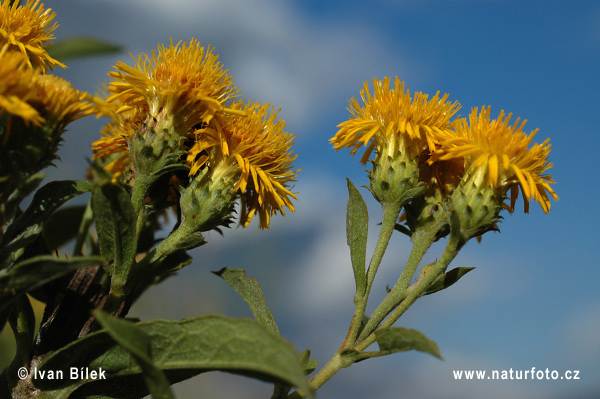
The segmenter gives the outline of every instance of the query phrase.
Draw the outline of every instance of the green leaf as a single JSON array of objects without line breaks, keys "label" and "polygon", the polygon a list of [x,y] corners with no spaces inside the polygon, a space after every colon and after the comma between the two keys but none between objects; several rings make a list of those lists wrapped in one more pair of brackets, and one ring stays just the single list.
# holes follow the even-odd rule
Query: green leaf
[{"label": "green leaf", "polygon": [[174,396],[170,388],[170,384],[167,378],[162,372],[153,362],[150,351],[150,336],[133,323],[122,319],[118,319],[104,312],[99,311],[94,314],[96,318],[112,338],[133,357],[142,370],[149,391],[152,395],[152,399],[174,399]]},{"label": "green leaf", "polygon": [[102,258],[98,257],[74,257],[70,259],[53,257],[48,255],[43,255],[26,260],[19,263],[9,270],[0,272],[0,312],[12,305],[12,299],[19,295],[36,289],[79,268],[88,266],[102,262]]},{"label": "green leaf", "polygon": [[33,192],[41,183],[45,176],[45,173],[40,173],[27,177],[26,179],[15,184],[16,188],[11,192],[3,194],[7,196],[5,200],[5,218],[10,221],[19,212],[19,205],[23,199]]},{"label": "green leaf", "polygon": [[91,56],[109,54],[123,51],[121,46],[88,37],[74,37],[72,38],[55,42],[52,46],[48,47],[47,50],[51,57],[61,61]]},{"label": "green leaf", "polygon": [[133,207],[128,194],[123,187],[113,184],[95,186],[92,192],[91,203],[95,221],[101,253],[104,258],[112,262],[106,267],[107,271],[112,277],[112,281],[124,284],[134,259],[136,250],[135,217]]},{"label": "green leaf", "polygon": [[449,287],[458,281],[459,279],[472,270],[476,268],[472,267],[457,267],[439,276],[428,286],[423,295],[428,295],[440,291]]},{"label": "green leaf", "polygon": [[4,239],[7,244],[0,254],[0,259],[3,263],[2,268],[6,268],[13,264],[24,251],[26,246],[37,238],[42,231],[45,224],[54,211],[67,201],[72,198],[91,190],[92,184],[86,181],[68,181],[54,181],[47,184],[40,188],[36,193],[26,211],[8,227]]},{"label": "green leaf", "polygon": [[[304,370],[292,345],[257,322],[249,319],[233,319],[218,315],[209,315],[180,321],[157,321],[137,323],[137,327],[150,337],[150,348],[155,366],[163,371],[172,384],[203,372],[219,370],[243,375],[268,381],[293,385],[306,395],[312,394],[304,374]],[[71,397],[82,397],[98,395],[117,398],[141,398],[148,394],[141,382],[142,370],[129,351],[115,344],[106,331],[99,331],[76,341],[50,355],[37,370],[67,370],[71,367],[87,367],[94,370],[104,370],[106,379],[92,382],[80,382],[68,380],[35,380],[35,385],[42,390],[60,390],[74,384],[82,385]]]},{"label": "green leaf", "polygon": [[79,205],[61,208],[53,213],[44,226],[44,236],[49,249],[58,249],[77,236],[80,224],[86,208],[86,205]]},{"label": "green leaf", "polygon": [[213,273],[222,278],[239,294],[248,305],[257,321],[258,321],[274,333],[279,334],[279,331],[273,316],[267,305],[263,293],[258,283],[255,278],[247,279],[244,269],[238,269],[225,268]]},{"label": "green leaf", "polygon": [[20,367],[27,367],[29,364],[31,349],[33,343],[35,330],[35,316],[29,298],[25,295],[20,295],[15,302],[17,303],[10,318],[10,322],[15,339],[17,348],[15,356],[9,367],[8,377],[10,386],[16,386],[18,382],[18,376],[17,372]]},{"label": "green leaf", "polygon": [[417,330],[398,327],[392,327],[375,331],[377,341],[382,355],[411,350],[415,350],[431,354],[432,355],[441,359],[439,349],[436,343],[425,336],[424,334]]},{"label": "green leaf", "polygon": [[347,208],[346,230],[347,238],[347,242],[350,248],[351,261],[353,269],[356,286],[356,294],[354,299],[355,303],[363,297],[366,291],[366,276],[365,271],[366,251],[368,228],[368,214],[367,207],[360,193],[349,179],[347,179],[349,198]]},{"label": "green leaf", "polygon": [[310,359],[310,354],[311,354],[310,350],[307,349],[303,351],[299,354],[301,364],[303,365],[305,370],[305,374],[308,375],[312,373],[317,367],[317,361],[314,359]]}]

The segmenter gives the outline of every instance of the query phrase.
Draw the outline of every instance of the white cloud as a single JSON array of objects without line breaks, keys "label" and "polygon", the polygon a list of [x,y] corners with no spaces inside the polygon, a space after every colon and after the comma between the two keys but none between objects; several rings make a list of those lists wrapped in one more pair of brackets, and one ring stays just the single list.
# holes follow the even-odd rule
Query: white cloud
[{"label": "white cloud", "polygon": [[[357,29],[359,21],[347,20],[336,22],[330,19],[325,24],[311,20],[291,3],[272,1],[237,2],[214,0],[195,1],[189,0],[160,1],[134,0],[118,5],[139,12],[138,18],[132,18],[130,29],[148,29],[148,20],[153,21],[151,35],[155,38],[182,37],[185,41],[193,35],[204,44],[220,45],[215,49],[234,76],[234,80],[241,89],[244,97],[263,102],[270,102],[277,108],[283,108],[282,116],[297,129],[298,125],[315,127],[310,123],[338,102],[340,110],[346,108],[346,95],[357,95],[363,82],[384,71],[391,71],[395,74],[406,75],[406,68],[399,61],[400,54],[389,51],[391,46],[377,30],[363,24]],[[151,48],[142,51],[150,52]]]}]

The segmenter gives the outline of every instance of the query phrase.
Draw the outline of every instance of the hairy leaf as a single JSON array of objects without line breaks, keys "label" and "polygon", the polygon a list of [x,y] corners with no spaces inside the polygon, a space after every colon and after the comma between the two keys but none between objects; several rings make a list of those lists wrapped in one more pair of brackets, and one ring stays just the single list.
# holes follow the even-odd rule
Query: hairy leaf
[{"label": "hairy leaf", "polygon": [[[247,319],[232,319],[217,314],[178,321],[157,321],[137,323],[137,327],[150,337],[150,351],[155,365],[164,372],[171,384],[204,372],[220,370],[274,382],[291,384],[306,394],[310,393],[304,370],[292,345],[257,322]],[[71,397],[79,397],[99,395],[117,398],[141,398],[149,393],[142,382],[142,370],[129,351],[116,344],[106,331],[99,331],[83,338],[50,355],[40,366],[39,370],[67,370],[71,367],[88,367],[95,370],[103,369],[107,379],[84,383]],[[41,389],[61,390],[82,382],[64,380],[60,381],[43,379],[34,382]]]},{"label": "hairy leaf", "polygon": [[19,263],[9,270],[0,272],[0,311],[12,305],[11,301],[17,296],[36,289],[53,280],[61,277],[79,268],[97,264],[103,260],[99,257],[74,257],[69,259],[50,256],[39,256]]},{"label": "hairy leaf", "polygon": [[135,256],[136,248],[135,219],[133,207],[128,194],[123,187],[112,184],[102,185],[93,188],[91,201],[101,253],[103,257],[111,262],[107,268],[114,281],[125,282]]},{"label": "hairy leaf", "polygon": [[0,254],[0,259],[3,269],[13,264],[24,251],[26,246],[37,238],[42,231],[45,224],[54,211],[71,198],[87,192],[92,189],[92,184],[86,181],[72,181],[54,181],[47,184],[40,188],[34,196],[29,206],[24,213],[9,226],[3,240],[7,243]]},{"label": "hairy leaf", "polygon": [[133,357],[142,370],[149,391],[152,395],[152,399],[174,399],[174,396],[170,388],[170,384],[167,378],[158,367],[154,364],[150,350],[150,336],[132,322],[116,318],[109,314],[100,311],[95,313],[96,318],[114,340]]},{"label": "hairy leaf", "polygon": [[428,295],[439,291],[445,289],[449,287],[455,283],[466,274],[476,268],[472,267],[457,267],[439,276],[428,286],[423,295]]},{"label": "hairy leaf", "polygon": [[387,354],[411,350],[415,350],[431,354],[432,355],[441,359],[439,349],[436,343],[425,336],[424,334],[417,330],[398,327],[392,327],[380,330],[375,332],[377,341],[381,352],[381,354]]},{"label": "hairy leaf", "polygon": [[356,291],[355,302],[365,294],[366,286],[366,276],[365,271],[367,238],[368,230],[368,216],[367,207],[360,193],[348,178],[347,183],[349,195],[347,209],[346,228],[347,242],[350,248],[351,261],[353,269],[356,286]]},{"label": "hairy leaf", "polygon": [[54,58],[63,62],[67,60],[91,56],[114,53],[122,51],[122,47],[117,45],[99,40],[94,38],[86,37],[75,37],[55,42],[52,46],[48,47],[48,53]]},{"label": "hairy leaf", "polygon": [[279,334],[279,331],[273,316],[267,305],[263,293],[258,283],[255,278],[247,279],[244,269],[238,269],[224,268],[219,271],[213,273],[222,278],[239,294],[248,305],[257,321],[261,323],[274,333]]}]

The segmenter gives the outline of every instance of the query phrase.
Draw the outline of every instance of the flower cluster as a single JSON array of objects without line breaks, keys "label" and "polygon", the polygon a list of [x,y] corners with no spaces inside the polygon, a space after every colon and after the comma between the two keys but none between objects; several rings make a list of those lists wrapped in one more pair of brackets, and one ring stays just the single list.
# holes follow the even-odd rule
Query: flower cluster
[{"label": "flower cluster", "polygon": [[45,72],[57,65],[64,68],[65,65],[51,57],[46,50],[50,42],[48,42],[54,38],[53,31],[58,27],[57,23],[50,25],[55,16],[51,9],[44,9],[44,5],[40,4],[40,0],[28,0],[24,6],[19,6],[19,1],[12,2],[8,0],[2,0],[0,7],[0,43],[5,43],[9,45],[11,50],[20,51],[25,57],[27,65],[31,68],[38,68]]},{"label": "flower cluster", "polygon": [[57,65],[64,67],[62,63],[50,57],[46,50],[58,24],[49,25],[55,14],[37,1],[28,0],[24,6],[19,6],[19,1],[0,0],[0,241],[4,231],[19,212],[19,204],[40,182],[43,176],[39,171],[51,165],[57,157],[56,153],[67,125],[76,120],[93,112],[92,104],[85,102],[87,94],[76,90],[65,80],[46,73],[50,69]]},{"label": "flower cluster", "polygon": [[419,180],[420,160],[424,152],[434,150],[436,143],[435,137],[444,132],[448,132],[451,126],[450,121],[459,108],[458,102],[450,103],[447,94],[439,98],[439,92],[430,99],[427,95],[418,92],[411,98],[410,93],[396,77],[393,90],[390,87],[390,79],[386,77],[383,81],[373,80],[374,94],[370,94],[366,81],[361,94],[364,106],[360,105],[356,99],[351,99],[349,109],[352,116],[349,120],[339,125],[340,129],[330,141],[336,150],[346,147],[351,149],[351,153],[355,154],[362,145],[367,147],[360,161],[365,165],[374,149],[376,153],[373,168],[370,174],[371,189],[376,198],[381,202],[393,203],[398,202],[405,203],[420,193],[424,187]]},{"label": "flower cluster", "polygon": [[[108,159],[105,169],[111,173],[114,180],[122,180],[137,185],[149,175],[156,176],[164,171],[184,167],[189,168],[187,182],[178,179],[182,198],[188,206],[181,206],[183,220],[193,220],[202,230],[216,227],[215,220],[225,221],[236,198],[241,198],[240,224],[247,226],[255,214],[259,215],[261,228],[268,229],[271,215],[278,212],[284,214],[284,207],[294,211],[291,199],[297,199],[288,185],[295,180],[296,172],[292,170],[292,163],[295,158],[291,150],[293,135],[283,131],[285,125],[271,106],[241,101],[236,87],[211,48],[203,48],[197,40],[162,46],[150,55],[142,54],[136,59],[133,68],[120,61],[109,75],[115,80],[108,85],[110,96],[98,106],[100,113],[110,115],[112,120],[103,131],[104,135],[93,144],[94,159]],[[207,208],[209,215],[203,219],[197,215],[204,214]],[[206,207],[201,213],[197,207]]]},{"label": "flower cluster", "polygon": [[[355,98],[350,101],[351,118],[338,126],[339,130],[331,140],[335,149],[350,148],[353,155],[362,145],[367,148],[360,162],[366,163],[374,149],[376,153],[370,177],[370,188],[377,200],[383,203],[395,202],[404,207],[409,228],[414,231],[422,221],[438,210],[443,209],[443,225],[439,229],[447,232],[451,227],[465,241],[497,228],[500,211],[505,208],[512,212],[520,187],[527,212],[530,200],[537,201],[546,214],[550,209],[550,198],[558,198],[551,185],[555,181],[545,172],[553,165],[547,160],[550,150],[549,139],[540,144],[532,144],[537,130],[527,134],[523,131],[525,124],[518,119],[510,126],[511,115],[505,116],[503,110],[496,119],[491,119],[490,107],[474,108],[468,118],[451,119],[461,105],[448,102],[448,95],[439,98],[439,92],[431,98],[419,92],[412,97],[396,77],[395,88],[390,88],[389,77],[381,81],[373,80],[374,94],[370,95],[367,83],[361,94],[364,105],[360,105]],[[503,203],[508,197],[510,191],[510,205]]]},{"label": "flower cluster", "polygon": [[[0,152],[2,156],[0,163],[0,181],[6,182],[19,179],[23,180],[47,166],[56,158],[56,152],[66,127],[69,123],[92,112],[92,106],[84,100],[87,94],[75,90],[69,82],[44,72],[56,65],[64,66],[49,56],[45,49],[53,37],[52,32],[58,25],[48,26],[54,16],[50,9],[45,10],[39,1],[28,1],[25,6],[18,6],[18,1],[10,5],[8,1],[3,1],[0,5]],[[3,186],[3,192],[10,192],[11,188]]]}]

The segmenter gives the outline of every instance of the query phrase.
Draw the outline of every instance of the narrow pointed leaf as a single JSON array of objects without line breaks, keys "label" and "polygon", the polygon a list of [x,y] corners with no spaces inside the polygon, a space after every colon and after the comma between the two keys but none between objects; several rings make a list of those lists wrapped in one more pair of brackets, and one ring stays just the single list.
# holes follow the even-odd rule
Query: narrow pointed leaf
[{"label": "narrow pointed leaf", "polygon": [[55,42],[52,46],[48,47],[48,53],[54,58],[63,62],[67,60],[98,55],[114,53],[122,51],[122,47],[111,43],[88,37],[75,37],[73,38],[67,39]]},{"label": "narrow pointed leaf", "polygon": [[112,184],[102,185],[93,188],[91,201],[101,253],[104,258],[112,262],[108,265],[107,270],[114,279],[125,282],[135,255],[136,248],[135,219],[133,207],[128,194],[122,187]]},{"label": "narrow pointed leaf", "polygon": [[19,181],[18,187],[9,193],[3,193],[7,197],[4,199],[5,213],[5,220],[12,220],[19,210],[20,203],[39,186],[45,177],[45,173],[37,173],[37,174],[30,176],[23,181]]},{"label": "narrow pointed leaf", "polygon": [[346,228],[347,242],[350,248],[351,261],[353,269],[356,286],[356,292],[355,301],[364,296],[366,288],[366,276],[365,271],[366,251],[368,228],[368,214],[366,205],[360,193],[349,179],[347,179],[349,198],[347,208]]},{"label": "narrow pointed leaf", "polygon": [[34,196],[31,203],[24,213],[9,226],[3,239],[7,244],[0,254],[0,260],[3,264],[2,268],[5,268],[13,264],[24,251],[26,246],[35,240],[42,231],[45,224],[54,211],[71,198],[90,191],[93,185],[86,181],[54,181],[45,185],[38,190]]},{"label": "narrow pointed leaf", "polygon": [[440,291],[449,287],[455,283],[466,274],[476,268],[472,267],[457,267],[437,277],[429,286],[422,295],[428,295]]},{"label": "narrow pointed leaf", "polygon": [[432,355],[441,359],[440,351],[437,344],[431,340],[418,330],[402,328],[403,327],[392,327],[376,331],[376,339],[380,349],[381,354],[389,354],[411,350],[415,350],[431,354]]},{"label": "narrow pointed leaf", "polygon": [[257,321],[266,326],[272,332],[279,334],[279,331],[272,314],[266,303],[263,293],[256,279],[252,278],[248,279],[243,269],[238,269],[224,268],[219,271],[213,273],[222,278],[239,294],[248,305]]},{"label": "narrow pointed leaf", "polygon": [[109,314],[100,311],[95,313],[96,318],[112,338],[133,357],[142,370],[148,389],[151,394],[153,399],[174,399],[174,396],[170,388],[170,384],[167,378],[158,367],[154,363],[150,351],[150,336],[132,322],[116,318]]},{"label": "narrow pointed leaf", "polygon": [[53,280],[61,277],[79,268],[97,264],[103,260],[99,257],[74,257],[69,259],[50,256],[39,256],[19,263],[9,270],[0,272],[0,311],[7,308],[12,305],[11,301],[17,296],[34,290]]}]

